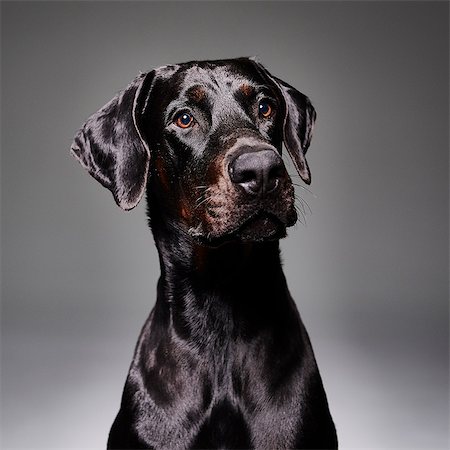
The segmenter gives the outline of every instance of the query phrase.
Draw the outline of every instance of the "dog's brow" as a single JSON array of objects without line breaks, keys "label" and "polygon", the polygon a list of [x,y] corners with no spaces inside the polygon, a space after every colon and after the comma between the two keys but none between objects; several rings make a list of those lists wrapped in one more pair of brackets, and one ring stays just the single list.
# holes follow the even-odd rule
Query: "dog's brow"
[{"label": "dog's brow", "polygon": [[192,101],[197,102],[201,102],[205,99],[206,95],[206,91],[205,90],[202,86],[196,85],[189,88],[186,93],[187,97]]},{"label": "dog's brow", "polygon": [[239,87],[239,91],[243,93],[246,96],[250,96],[254,91],[255,90],[254,87],[248,84],[244,83]]}]

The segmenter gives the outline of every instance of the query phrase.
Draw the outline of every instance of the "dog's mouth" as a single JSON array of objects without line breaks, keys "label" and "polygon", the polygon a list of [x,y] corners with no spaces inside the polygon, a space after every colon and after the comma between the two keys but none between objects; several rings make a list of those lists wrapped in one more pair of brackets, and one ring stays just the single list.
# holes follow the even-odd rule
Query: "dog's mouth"
[{"label": "dog's mouth", "polygon": [[233,234],[238,238],[244,241],[268,241],[282,238],[286,236],[286,226],[276,215],[262,211],[261,211],[256,214],[245,221]]},{"label": "dog's mouth", "polygon": [[225,243],[234,241],[249,242],[255,242],[274,241],[286,237],[286,231],[287,227],[291,226],[295,223],[297,218],[295,213],[295,217],[289,217],[286,223],[275,214],[264,210],[259,210],[246,219],[231,230],[219,235],[213,235],[209,232],[206,236],[202,233],[192,236],[203,245],[213,247],[217,247]]}]

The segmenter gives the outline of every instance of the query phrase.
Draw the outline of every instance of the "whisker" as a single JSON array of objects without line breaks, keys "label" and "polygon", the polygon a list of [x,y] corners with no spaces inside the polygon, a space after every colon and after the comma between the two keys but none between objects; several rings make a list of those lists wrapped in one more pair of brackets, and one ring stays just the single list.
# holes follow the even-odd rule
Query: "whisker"
[{"label": "whisker", "polygon": [[307,192],[315,198],[317,198],[317,195],[315,194],[309,189],[303,185],[301,184],[296,183],[293,181],[292,180],[292,184],[297,187]]},{"label": "whisker", "polygon": [[199,186],[195,188],[198,189],[203,189],[202,193],[200,194],[203,195],[209,192],[213,187],[214,186]]},{"label": "whisker", "polygon": [[299,219],[302,224],[306,225],[306,220],[307,214],[312,214],[312,210],[307,201],[296,193],[294,191],[294,206],[299,216],[300,216],[304,219],[303,220]]},{"label": "whisker", "polygon": [[209,196],[204,197],[202,200],[201,196],[197,201],[194,209],[196,209],[206,202],[207,202],[212,198]]},{"label": "whisker", "polygon": [[304,214],[303,211],[300,210],[297,205],[294,204],[295,210],[297,211],[298,217],[299,222],[303,225],[306,225],[306,219]]},{"label": "whisker", "polygon": [[296,194],[294,194],[294,198],[299,201],[304,211],[308,210],[311,215],[312,213],[312,212],[311,208],[306,200]]}]

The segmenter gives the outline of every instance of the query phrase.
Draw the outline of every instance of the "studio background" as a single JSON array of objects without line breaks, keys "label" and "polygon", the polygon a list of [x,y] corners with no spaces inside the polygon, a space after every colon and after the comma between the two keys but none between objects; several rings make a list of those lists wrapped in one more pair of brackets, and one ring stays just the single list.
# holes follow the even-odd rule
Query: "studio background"
[{"label": "studio background", "polygon": [[73,135],[86,119],[141,72],[167,63],[257,55],[269,70],[309,96],[319,115],[308,157],[312,174],[311,194],[298,187],[297,192],[311,207],[304,224],[296,226],[282,243],[286,277],[313,343],[342,448],[448,448],[448,185],[448,4],[444,2],[272,2],[225,3],[87,2],[2,2],[2,310],[1,395],[3,448],[103,448],[119,402],[137,336],[155,300],[159,265],[151,234],[146,222],[144,201],[129,214],[118,209],[110,195],[68,154]]}]

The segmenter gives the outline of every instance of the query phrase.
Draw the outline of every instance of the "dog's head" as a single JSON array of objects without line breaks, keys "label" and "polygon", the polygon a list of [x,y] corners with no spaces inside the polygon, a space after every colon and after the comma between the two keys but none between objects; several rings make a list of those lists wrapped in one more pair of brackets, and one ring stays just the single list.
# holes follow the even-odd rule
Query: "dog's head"
[{"label": "dog's head", "polygon": [[310,184],[310,173],[305,155],[310,143],[316,113],[308,98],[288,84],[273,76],[260,64],[250,57],[227,60],[192,62],[162,67],[141,75],[89,119],[75,137],[72,152],[91,175],[111,191],[118,205],[127,210],[136,206],[147,186],[151,220],[155,214],[182,229],[193,238],[207,245],[216,245],[232,239],[251,240],[277,239],[286,235],[286,227],[293,225],[297,219],[294,203],[294,188],[281,158],[282,142],[287,149],[301,178],[305,183]]}]

